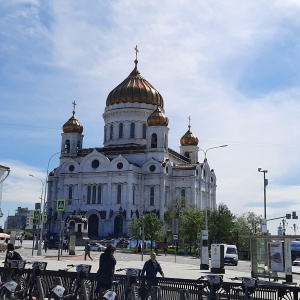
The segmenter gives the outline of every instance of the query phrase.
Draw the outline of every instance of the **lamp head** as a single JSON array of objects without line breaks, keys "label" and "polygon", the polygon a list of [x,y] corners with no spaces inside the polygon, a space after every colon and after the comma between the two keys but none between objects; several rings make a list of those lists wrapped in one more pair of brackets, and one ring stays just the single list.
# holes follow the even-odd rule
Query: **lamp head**
[{"label": "lamp head", "polygon": [[260,168],[258,168],[258,170],[260,173],[262,169]]}]

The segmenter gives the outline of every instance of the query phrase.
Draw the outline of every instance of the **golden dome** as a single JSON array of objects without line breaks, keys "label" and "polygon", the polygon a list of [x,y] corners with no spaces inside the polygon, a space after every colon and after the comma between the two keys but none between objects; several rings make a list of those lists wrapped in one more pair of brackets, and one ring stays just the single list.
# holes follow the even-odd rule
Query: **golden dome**
[{"label": "golden dome", "polygon": [[136,58],[135,62],[135,66],[134,70],[130,73],[128,77],[114,89],[110,92],[107,98],[106,102],[106,106],[121,103],[140,103],[151,104],[156,105],[163,108],[163,99],[159,92],[143,77],[137,68],[137,64],[138,62]]},{"label": "golden dome", "polygon": [[190,127],[192,126],[188,125],[189,129],[188,130],[180,140],[181,146],[197,146],[199,142],[198,138],[190,131]]},{"label": "golden dome", "polygon": [[169,119],[166,116],[158,106],[154,112],[148,117],[147,121],[147,125],[150,126],[168,126]]},{"label": "golden dome", "polygon": [[83,127],[81,123],[76,119],[75,114],[75,108],[76,104],[75,101],[72,102],[73,106],[73,114],[71,118],[64,124],[62,128],[64,133],[80,133],[80,135],[83,131]]}]

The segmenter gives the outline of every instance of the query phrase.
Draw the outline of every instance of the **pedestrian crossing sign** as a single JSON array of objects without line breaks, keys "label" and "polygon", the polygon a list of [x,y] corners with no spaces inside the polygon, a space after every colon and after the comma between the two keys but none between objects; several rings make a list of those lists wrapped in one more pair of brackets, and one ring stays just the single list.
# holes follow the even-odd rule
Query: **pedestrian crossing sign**
[{"label": "pedestrian crossing sign", "polygon": [[66,204],[66,200],[63,198],[61,198],[57,200],[56,211],[64,211],[65,209]]},{"label": "pedestrian crossing sign", "polygon": [[43,218],[43,222],[46,223],[47,221],[47,214],[44,214]]},{"label": "pedestrian crossing sign", "polygon": [[33,215],[33,219],[35,220],[39,220],[40,214],[40,210],[34,210]]}]

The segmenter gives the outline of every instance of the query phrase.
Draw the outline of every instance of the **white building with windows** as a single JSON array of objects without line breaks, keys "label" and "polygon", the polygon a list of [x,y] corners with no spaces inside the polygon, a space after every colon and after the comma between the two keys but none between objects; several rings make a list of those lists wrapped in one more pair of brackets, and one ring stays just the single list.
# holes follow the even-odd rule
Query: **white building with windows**
[{"label": "white building with windows", "polygon": [[[191,132],[189,123],[187,131],[180,140],[179,152],[169,148],[168,143],[169,134],[168,121],[165,111],[163,98],[157,90],[142,76],[137,67],[139,61],[135,60],[135,67],[126,79],[109,93],[103,115],[104,121],[104,141],[102,147],[84,148],[83,127],[75,116],[75,101],[72,116],[63,126],[61,145],[60,165],[48,175],[47,215],[48,215],[46,227],[49,234],[58,233],[61,225],[60,220],[67,224],[71,224],[70,219],[76,219],[79,214],[82,218],[77,229],[81,232],[87,232],[90,237],[120,236],[128,235],[130,222],[134,218],[139,218],[143,213],[154,212],[163,220],[164,214],[173,196],[178,195],[185,197],[187,202],[201,209],[216,208],[216,177],[206,161],[202,163],[198,163],[198,138]],[[55,199],[65,198],[67,203],[65,213],[56,212]]]}]

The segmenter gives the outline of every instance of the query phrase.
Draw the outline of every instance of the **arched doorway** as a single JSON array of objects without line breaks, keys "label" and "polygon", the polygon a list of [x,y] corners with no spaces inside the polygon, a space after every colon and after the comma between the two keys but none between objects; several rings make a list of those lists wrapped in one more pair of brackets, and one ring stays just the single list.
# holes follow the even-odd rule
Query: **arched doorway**
[{"label": "arched doorway", "polygon": [[123,217],[119,215],[117,215],[114,220],[114,237],[120,237],[122,236],[123,228]]},{"label": "arched doorway", "polygon": [[98,233],[99,219],[97,215],[95,214],[91,214],[88,220],[88,233],[89,237],[98,237]]}]

